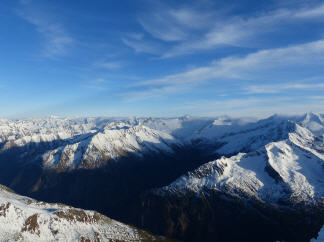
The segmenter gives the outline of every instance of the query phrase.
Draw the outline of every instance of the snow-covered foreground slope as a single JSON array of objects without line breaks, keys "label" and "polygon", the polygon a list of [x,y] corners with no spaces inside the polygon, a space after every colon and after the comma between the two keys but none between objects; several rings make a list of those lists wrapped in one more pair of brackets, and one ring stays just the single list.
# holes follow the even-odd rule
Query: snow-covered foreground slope
[{"label": "snow-covered foreground slope", "polygon": [[0,185],[0,241],[142,241],[163,240],[162,237],[157,238],[145,232],[108,218],[96,212],[77,209],[67,206],[59,204],[49,204],[18,195],[6,188]]}]

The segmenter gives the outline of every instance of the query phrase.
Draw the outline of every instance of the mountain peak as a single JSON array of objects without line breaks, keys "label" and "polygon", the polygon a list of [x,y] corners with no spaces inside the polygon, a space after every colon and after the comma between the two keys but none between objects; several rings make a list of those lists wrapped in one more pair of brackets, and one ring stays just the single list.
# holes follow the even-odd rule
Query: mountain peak
[{"label": "mountain peak", "polygon": [[307,128],[313,132],[317,133],[318,134],[323,132],[324,130],[324,118],[320,115],[322,114],[314,113],[310,112],[310,113],[305,114],[301,122],[302,125]]},{"label": "mountain peak", "polygon": [[323,121],[323,116],[322,118],[321,114],[312,112],[309,112],[305,114],[305,121],[312,121],[320,123],[324,122]]}]

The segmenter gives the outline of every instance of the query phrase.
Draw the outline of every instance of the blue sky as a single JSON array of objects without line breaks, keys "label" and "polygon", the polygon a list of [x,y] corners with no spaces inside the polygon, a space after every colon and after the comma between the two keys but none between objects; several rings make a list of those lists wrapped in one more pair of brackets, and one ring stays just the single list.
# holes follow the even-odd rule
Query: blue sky
[{"label": "blue sky", "polygon": [[34,117],[54,115],[63,116],[177,116],[187,114],[202,116],[215,116],[220,115],[264,117],[273,113],[296,114],[307,112],[324,112],[324,1],[274,0],[247,1],[241,0],[222,1],[200,0],[195,1],[143,0],[122,0],[118,1],[100,0],[87,1],[73,0],[20,0],[1,0],[0,5],[0,89],[0,117]]}]

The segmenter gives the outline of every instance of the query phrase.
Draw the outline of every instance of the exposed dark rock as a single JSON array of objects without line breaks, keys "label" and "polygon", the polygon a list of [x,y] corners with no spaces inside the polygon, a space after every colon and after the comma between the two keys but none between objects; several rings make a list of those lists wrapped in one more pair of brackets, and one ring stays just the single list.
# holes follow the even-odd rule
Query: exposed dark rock
[{"label": "exposed dark rock", "polygon": [[38,214],[35,214],[27,218],[22,229],[22,232],[29,232],[35,234],[40,235],[40,233],[38,221]]},{"label": "exposed dark rock", "polygon": [[315,236],[320,229],[324,222],[324,209],[319,207],[308,210],[296,208],[279,209],[275,207],[253,200],[248,202],[213,191],[209,191],[209,195],[199,197],[193,193],[184,197],[172,196],[161,196],[150,193],[145,194],[139,202],[137,208],[139,220],[137,222],[142,227],[158,234],[163,234],[186,241],[256,241],[292,241],[296,242],[301,241],[306,242]]}]

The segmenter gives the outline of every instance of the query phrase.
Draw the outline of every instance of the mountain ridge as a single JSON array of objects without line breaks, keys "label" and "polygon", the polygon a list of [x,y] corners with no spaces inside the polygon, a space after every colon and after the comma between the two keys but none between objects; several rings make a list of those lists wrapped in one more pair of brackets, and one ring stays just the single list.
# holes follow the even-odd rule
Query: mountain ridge
[{"label": "mountain ridge", "polygon": [[[247,241],[254,225],[259,231],[250,241],[260,241],[261,231],[269,236],[269,240],[306,241],[314,237],[324,222],[323,186],[324,156],[324,115],[309,113],[297,116],[288,116],[274,115],[266,119],[254,120],[224,117],[214,118],[197,118],[189,116],[177,118],[151,118],[111,119],[106,118],[21,120],[0,122],[0,163],[2,170],[0,182],[26,195],[50,202],[63,202],[78,207],[97,210],[115,219],[144,228],[155,233],[186,240],[213,241],[213,236],[226,239],[220,230],[229,231],[231,225]],[[241,222],[239,215],[245,213],[246,224]],[[294,235],[289,227],[289,223],[299,232]],[[217,216],[225,221],[220,226]],[[227,241],[237,241],[237,237],[232,237]],[[204,238],[199,238],[199,234],[204,234]],[[233,217],[232,224],[228,217]]]}]

